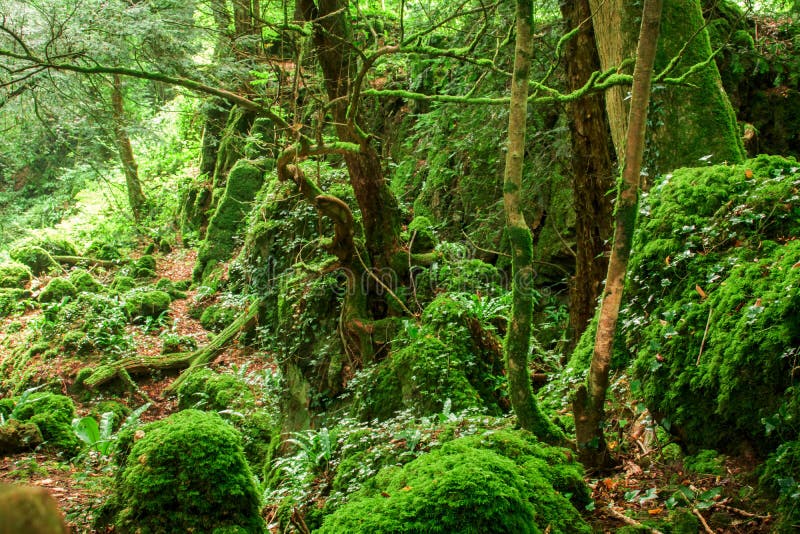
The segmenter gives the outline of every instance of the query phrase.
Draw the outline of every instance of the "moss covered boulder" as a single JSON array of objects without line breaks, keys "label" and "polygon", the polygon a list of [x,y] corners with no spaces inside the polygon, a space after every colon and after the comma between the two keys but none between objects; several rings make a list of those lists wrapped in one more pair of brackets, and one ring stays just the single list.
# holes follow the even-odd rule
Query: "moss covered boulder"
[{"label": "moss covered boulder", "polygon": [[156,318],[168,310],[171,303],[170,295],[163,291],[142,289],[144,290],[133,290],[126,295],[125,302],[125,309],[130,318],[136,320],[149,317]]},{"label": "moss covered boulder", "polygon": [[82,292],[97,293],[102,291],[103,287],[89,272],[83,269],[75,269],[70,272],[68,279],[75,287],[78,292]]},{"label": "moss covered boulder", "polygon": [[27,421],[36,425],[40,431],[46,446],[54,448],[71,455],[77,452],[80,447],[80,442],[73,431],[71,423],[76,416],[75,404],[68,396],[42,392],[32,394],[23,400],[21,399],[12,412],[12,416],[21,421]]},{"label": "moss covered boulder", "polygon": [[235,320],[240,313],[234,308],[219,304],[214,304],[206,308],[200,317],[200,324],[207,330],[217,333],[221,332]]},{"label": "moss covered boulder", "polygon": [[41,432],[36,424],[28,422],[22,422],[16,419],[12,419],[0,426],[0,456],[15,454],[20,452],[29,451],[34,449],[44,441]]},{"label": "moss covered boulder", "polygon": [[25,299],[31,298],[31,293],[28,291],[20,289],[8,289],[0,288],[0,317],[4,317],[12,314],[20,309],[24,309]]},{"label": "moss covered boulder", "polygon": [[239,433],[216,414],[186,409],[163,420],[140,427],[137,431],[138,438],[134,441],[133,430],[124,432],[120,438],[118,459],[120,466],[114,495],[109,505],[117,533],[194,532],[242,532],[260,534],[266,530],[259,513],[260,503],[253,476],[244,457]]},{"label": "moss covered boulder", "polygon": [[23,288],[31,281],[32,275],[31,271],[26,265],[16,262],[9,262],[7,263],[0,264],[0,288],[8,288],[19,289]]},{"label": "moss covered boulder", "polygon": [[229,374],[221,374],[206,368],[200,368],[186,377],[177,390],[180,410],[192,407],[215,411],[230,409],[240,409],[254,406],[255,399],[247,384],[239,377]]},{"label": "moss covered boulder", "polygon": [[224,192],[219,200],[216,210],[210,220],[205,239],[199,250],[194,272],[195,281],[201,281],[208,269],[217,263],[227,261],[231,257],[236,245],[235,236],[240,233],[243,222],[255,197],[262,185],[264,176],[264,171],[248,160],[240,160],[234,166],[229,173]]},{"label": "moss covered boulder", "polygon": [[47,303],[60,302],[67,298],[71,298],[76,296],[78,292],[76,288],[69,280],[62,278],[53,278],[41,292],[38,298],[40,303]]},{"label": "moss covered boulder", "polygon": [[706,448],[728,451],[745,442],[766,453],[778,445],[777,436],[792,439],[798,430],[784,415],[800,413],[800,403],[793,387],[797,350],[800,340],[800,242],[794,238],[800,234],[800,164],[794,160],[762,155],[741,165],[680,169],[653,188],[645,202],[629,268],[629,281],[626,291],[627,307],[622,310],[616,361],[622,362],[632,354],[634,371],[650,411],[693,452]]},{"label": "moss covered boulder", "polygon": [[34,275],[38,275],[49,272],[60,270],[60,266],[46,250],[37,246],[22,246],[9,251],[13,260],[26,266],[31,270]]},{"label": "moss covered boulder", "polygon": [[582,519],[578,510],[589,503],[589,494],[583,482],[581,469],[577,464],[569,462],[562,451],[542,445],[523,432],[501,431],[453,440],[401,467],[385,468],[346,504],[324,519],[320,533],[362,533],[385,532],[410,533],[450,532],[471,533],[588,533],[592,530]]}]

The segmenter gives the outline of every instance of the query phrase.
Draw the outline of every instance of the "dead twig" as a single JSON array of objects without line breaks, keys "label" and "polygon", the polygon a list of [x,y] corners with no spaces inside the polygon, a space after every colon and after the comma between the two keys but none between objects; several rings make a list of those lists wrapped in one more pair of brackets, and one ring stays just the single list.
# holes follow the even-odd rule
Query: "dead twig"
[{"label": "dead twig", "polygon": [[704,531],[708,534],[714,534],[714,531],[710,528],[708,524],[702,515],[697,508],[693,508],[692,511],[698,518],[700,521],[703,527]]},{"label": "dead twig", "polygon": [[[628,525],[640,528],[645,526],[638,521],[634,519],[629,517],[609,506],[606,510],[607,510],[609,514],[613,516],[613,517],[622,521]],[[660,530],[654,529],[649,529],[652,534],[662,534]]]}]

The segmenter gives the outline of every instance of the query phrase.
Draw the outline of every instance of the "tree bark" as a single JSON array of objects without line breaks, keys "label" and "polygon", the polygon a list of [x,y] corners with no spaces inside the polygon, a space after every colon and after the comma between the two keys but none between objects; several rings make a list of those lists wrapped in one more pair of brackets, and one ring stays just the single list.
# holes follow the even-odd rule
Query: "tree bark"
[{"label": "tree bark", "polygon": [[512,252],[512,285],[513,299],[505,346],[505,363],[511,403],[520,427],[532,432],[541,439],[548,442],[563,442],[563,435],[540,409],[532,390],[528,357],[530,343],[533,301],[532,234],[525,220],[521,204],[521,194],[527,120],[527,103],[530,65],[533,49],[531,34],[532,18],[532,2],[528,0],[516,0],[516,40],[509,115],[508,141],[504,175],[503,196],[507,230]]},{"label": "tree bark", "polygon": [[574,404],[576,434],[581,460],[588,466],[599,468],[608,466],[611,462],[601,426],[604,418],[604,403],[609,380],[609,372],[613,342],[622,295],[638,207],[641,167],[644,153],[648,106],[662,10],[662,0],[645,0],[634,75],[623,171],[617,198],[615,220],[615,232],[605,289],[603,295],[594,350],[587,383],[579,388]]},{"label": "tree bark", "polygon": [[[711,55],[712,51],[699,0],[666,0],[663,7],[662,30],[654,69],[658,73],[672,65],[670,72],[658,85],[652,95],[651,126],[648,132],[650,141],[645,157],[645,171],[650,177],[666,173],[678,167],[697,166],[701,157],[710,156],[710,162],[738,162],[744,159],[744,151],[734,112],[722,86],[719,73]],[[639,14],[635,3],[618,0],[589,0],[592,10],[597,45],[603,70],[616,67],[628,72],[636,51],[636,27]],[[624,158],[627,114],[627,91],[620,86],[606,91],[606,107],[615,147],[620,161]]]},{"label": "tree bark", "polygon": [[140,222],[146,201],[139,178],[137,165],[129,136],[125,127],[125,117],[121,79],[116,73],[113,77],[112,92],[112,102],[115,138],[126,181],[126,185],[129,202],[135,221]]},{"label": "tree bark", "polygon": [[[607,269],[607,242],[611,235],[611,199],[607,193],[613,188],[613,145],[607,120],[604,112],[602,95],[596,94],[584,97],[566,105],[571,134],[573,186],[573,201],[576,214],[576,252],[575,275],[570,288],[570,314],[571,336],[574,342],[580,337],[594,314],[596,303]],[[569,31],[580,26],[577,36],[570,40],[565,49],[567,82],[570,92],[583,87],[593,73],[601,68],[595,41],[589,0],[572,0],[561,3],[561,10]]]}]

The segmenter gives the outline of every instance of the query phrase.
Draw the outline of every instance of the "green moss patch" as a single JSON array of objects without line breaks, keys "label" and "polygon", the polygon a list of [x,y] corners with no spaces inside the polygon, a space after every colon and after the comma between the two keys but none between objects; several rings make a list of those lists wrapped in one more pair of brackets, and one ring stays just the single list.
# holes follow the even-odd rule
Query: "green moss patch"
[{"label": "green moss patch", "polygon": [[0,288],[6,288],[19,289],[23,288],[31,281],[32,275],[31,271],[27,266],[17,262],[7,262],[9,263],[0,264]]},{"label": "green moss patch", "polygon": [[259,514],[260,504],[253,477],[244,457],[240,435],[216,414],[187,409],[160,421],[141,426],[138,432],[144,436],[134,442],[132,429],[120,437],[120,470],[113,499],[109,506],[115,511],[113,520],[117,531],[122,533],[189,532],[212,532],[218,529],[238,530],[253,534],[262,533],[265,529]]},{"label": "green moss patch", "polygon": [[236,319],[240,312],[238,310],[231,307],[219,304],[207,306],[200,317],[200,322],[204,329],[217,333],[219,333],[232,323]]},{"label": "green moss patch", "polygon": [[69,280],[62,278],[53,278],[41,292],[38,298],[40,303],[58,303],[67,298],[72,298],[76,296],[78,291],[74,285]]},{"label": "green moss patch", "polygon": [[71,423],[76,414],[74,403],[69,397],[50,393],[34,393],[20,400],[13,410],[12,415],[16,420],[33,422],[38,427],[47,446],[55,448],[73,455],[80,447],[80,442],[72,430]]},{"label": "green moss patch", "polygon": [[138,320],[149,317],[156,318],[168,310],[171,302],[170,295],[164,291],[152,290],[133,290],[126,295],[125,302],[125,309],[131,319]]},{"label": "green moss patch", "polygon": [[45,249],[37,246],[23,246],[21,247],[12,249],[10,252],[11,258],[17,262],[23,264],[29,268],[34,275],[38,275],[49,272],[54,272],[60,270],[60,266]]},{"label": "green moss patch", "polygon": [[103,287],[89,272],[83,269],[75,269],[70,272],[68,279],[75,287],[78,292],[82,292],[97,293],[102,291]]}]

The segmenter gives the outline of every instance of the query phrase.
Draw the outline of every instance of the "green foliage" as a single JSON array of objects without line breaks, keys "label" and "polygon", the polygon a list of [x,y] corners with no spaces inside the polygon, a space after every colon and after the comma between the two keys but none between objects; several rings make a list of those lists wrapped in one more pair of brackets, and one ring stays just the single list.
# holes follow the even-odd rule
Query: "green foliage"
[{"label": "green foliage", "polygon": [[102,291],[103,287],[89,272],[83,269],[73,269],[68,276],[69,280],[74,286],[78,292],[82,292],[97,293]]},{"label": "green foliage", "polygon": [[236,376],[231,374],[219,374],[205,367],[191,372],[177,389],[178,401],[180,409],[194,408],[217,411],[226,410],[241,410],[252,406],[254,402],[254,397],[247,384]]},{"label": "green foliage", "polygon": [[592,532],[565,494],[569,491],[580,507],[588,503],[588,492],[583,483],[580,467],[567,462],[563,452],[537,444],[529,435],[521,432],[499,431],[458,439],[419,457],[401,468],[392,467],[382,470],[371,484],[358,493],[346,504],[325,518],[320,532],[544,532]]},{"label": "green foliage", "polygon": [[423,216],[419,216],[414,218],[408,226],[407,231],[407,240],[410,244],[412,253],[428,252],[434,249],[436,245],[436,239],[433,230],[433,225],[429,218]]},{"label": "green foliage", "polygon": [[157,318],[168,311],[171,301],[170,295],[164,291],[143,289],[134,289],[127,293],[125,299],[125,309],[129,317],[136,321],[143,321],[149,318]]},{"label": "green foliage", "polygon": [[77,288],[68,280],[63,278],[53,278],[41,292],[39,295],[39,302],[44,303],[59,303],[66,299],[75,297],[78,292]]},{"label": "green foliage", "polygon": [[32,274],[29,268],[21,263],[13,262],[8,262],[6,263],[0,264],[0,288],[6,288],[19,289],[25,287],[31,280]]},{"label": "green foliage", "polygon": [[25,265],[31,270],[34,275],[39,275],[45,273],[59,271],[60,267],[46,250],[37,246],[21,246],[10,251],[10,255],[15,261]]},{"label": "green foliage", "polygon": [[800,270],[794,267],[800,254],[800,242],[786,239],[800,232],[800,212],[797,207],[800,164],[780,157],[763,156],[740,165],[678,170],[653,189],[643,206],[644,218],[635,240],[626,295],[629,304],[620,312],[621,332],[616,361],[624,361],[626,353],[635,355],[634,372],[641,381],[644,398],[655,417],[680,438],[691,451],[702,448],[729,449],[745,439],[768,451],[776,445],[775,437],[781,431],[785,439],[797,435],[797,428],[781,426],[774,416],[782,410],[791,412],[796,402],[789,388],[800,329],[796,310],[800,304]]},{"label": "green foliage", "polygon": [[768,496],[777,500],[778,509],[781,515],[777,530],[779,532],[794,532],[800,521],[800,441],[789,441],[784,443],[772,454],[768,458],[764,466],[763,473],[760,478],[761,488],[765,490]]},{"label": "green foliage", "polygon": [[126,275],[117,274],[112,282],[110,287],[119,294],[123,294],[128,292],[136,287],[136,282],[134,278]]},{"label": "green foliage", "polygon": [[239,434],[216,414],[186,409],[163,420],[142,426],[136,432],[145,436],[133,442],[133,428],[123,432],[119,439],[119,458],[120,468],[111,507],[116,510],[114,521],[117,531],[146,533],[199,531],[210,532],[217,529],[238,527],[244,531],[252,534],[264,532],[264,525],[259,515],[259,500],[250,470],[245,460]]},{"label": "green foliage", "polygon": [[391,355],[374,366],[365,369],[354,380],[357,411],[362,419],[386,419],[402,409],[409,409],[422,416],[441,411],[446,401],[450,402],[454,411],[472,407],[479,407],[499,414],[503,403],[502,357],[499,351],[499,341],[491,341],[493,329],[490,324],[482,324],[468,295],[444,294],[435,299],[424,311],[421,326],[407,322],[404,334],[394,339]]},{"label": "green foliage", "polygon": [[207,330],[217,333],[219,333],[232,323],[240,313],[237,309],[221,304],[216,304],[206,307],[200,318],[201,325]]},{"label": "green foliage", "polygon": [[27,300],[31,297],[31,293],[32,292],[20,289],[0,289],[0,317],[4,317],[25,309]]},{"label": "green foliage", "polygon": [[71,423],[76,414],[74,403],[69,397],[52,393],[32,392],[20,397],[11,414],[12,417],[21,421],[29,421],[37,425],[47,445],[70,455],[74,454],[79,449],[79,442],[72,430]]},{"label": "green foliage", "polygon": [[684,465],[687,470],[698,474],[715,475],[722,475],[725,473],[724,464],[724,458],[719,455],[717,451],[704,449],[692,456],[686,456],[684,459]]}]

